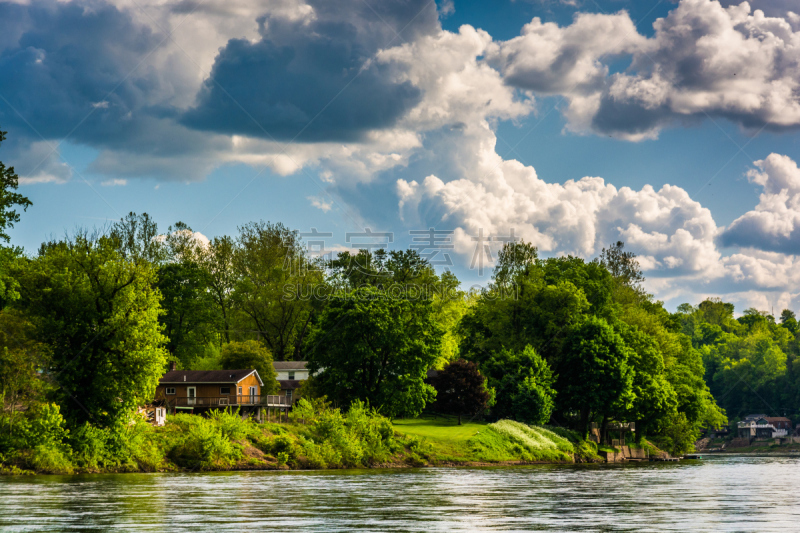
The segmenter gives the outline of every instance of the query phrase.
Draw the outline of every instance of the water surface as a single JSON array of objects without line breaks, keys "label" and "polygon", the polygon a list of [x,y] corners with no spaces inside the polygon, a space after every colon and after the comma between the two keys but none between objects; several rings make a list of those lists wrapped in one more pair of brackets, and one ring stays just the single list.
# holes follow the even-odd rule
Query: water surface
[{"label": "water surface", "polygon": [[800,531],[800,458],[727,456],[680,463],[649,463],[626,465],[548,465],[528,467],[498,468],[223,473],[0,477],[0,531],[155,531],[159,532],[248,531],[580,531]]}]

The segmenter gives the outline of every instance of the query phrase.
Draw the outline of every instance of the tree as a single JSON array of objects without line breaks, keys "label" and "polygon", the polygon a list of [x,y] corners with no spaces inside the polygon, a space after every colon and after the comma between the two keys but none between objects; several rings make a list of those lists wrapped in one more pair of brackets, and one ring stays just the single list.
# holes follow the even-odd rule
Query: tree
[{"label": "tree", "polygon": [[599,262],[603,266],[610,272],[612,276],[626,286],[636,289],[640,287],[644,279],[641,269],[634,253],[624,251],[624,242],[618,241],[607,248],[603,248],[600,255]]},{"label": "tree", "polygon": [[277,373],[274,368],[271,354],[265,347],[255,340],[248,340],[243,342],[233,342],[226,344],[222,347],[220,360],[223,368],[232,370],[241,369],[256,369],[263,383],[262,394],[271,394],[278,391]]},{"label": "tree", "polygon": [[441,331],[434,319],[429,301],[387,297],[373,287],[364,287],[340,296],[334,296],[330,300],[309,340],[307,356],[309,370],[314,376],[316,388],[335,402],[347,406],[357,400],[365,401],[386,416],[395,417],[399,415],[417,416],[434,397],[435,391],[425,380],[427,371],[433,365],[440,353]]},{"label": "tree", "polygon": [[15,273],[20,281],[20,298],[18,305],[26,314],[35,328],[36,338],[47,346],[51,353],[49,374],[58,387],[55,394],[67,419],[78,424],[88,421],[103,427],[126,421],[136,407],[151,400],[166,363],[165,339],[159,323],[160,295],[155,286],[156,270],[149,262],[122,259],[112,239],[80,233],[70,240],[44,244],[38,257],[18,266]]},{"label": "tree", "polygon": [[11,434],[14,430],[20,411],[31,410],[43,400],[48,387],[47,381],[40,376],[39,372],[47,366],[47,348],[34,340],[31,324],[17,311],[11,309],[0,312],[0,394],[3,414],[2,421],[6,427],[0,429],[6,434]]},{"label": "tree", "polygon": [[[16,192],[19,182],[19,177],[15,172],[14,167],[7,167],[0,160],[0,239],[7,242],[11,239],[7,232],[9,228],[13,228],[15,223],[20,221],[20,216],[14,207],[19,206],[24,211],[33,204],[28,198],[21,194]],[[7,131],[0,131],[0,143],[5,140]]]},{"label": "tree", "polygon": [[[10,240],[8,229],[13,228],[15,223],[20,220],[20,216],[14,206],[20,206],[25,212],[32,203],[28,198],[17,192],[19,178],[12,167],[7,167],[0,160],[0,240],[7,242]],[[0,245],[0,310],[18,297],[18,282],[9,273],[12,263],[22,256],[22,250],[17,247]],[[0,130],[0,145],[5,139],[6,132]]]},{"label": "tree", "polygon": [[458,425],[462,424],[462,415],[475,415],[486,409],[490,398],[490,394],[485,385],[485,380],[474,363],[458,359],[449,363],[430,380],[432,385],[436,391],[436,400],[434,404],[434,409],[445,414],[458,415]]},{"label": "tree", "polygon": [[115,244],[121,256],[125,259],[131,261],[146,261],[156,265],[166,261],[168,252],[163,240],[159,238],[157,223],[146,213],[139,215],[131,211],[127,216],[112,225],[109,231],[109,237]]},{"label": "tree", "polygon": [[581,431],[588,433],[590,418],[605,418],[630,408],[633,397],[631,388],[633,373],[628,364],[633,355],[622,339],[605,320],[595,317],[587,317],[581,324],[573,328],[569,335],[565,349],[565,357],[560,366],[557,390],[559,391],[559,406],[562,411],[579,413]]},{"label": "tree", "polygon": [[226,342],[230,342],[230,333],[234,312],[234,301],[233,296],[237,281],[236,273],[234,269],[234,259],[236,252],[236,244],[229,236],[215,237],[206,248],[199,250],[197,260],[206,273],[206,280],[209,290],[209,296],[213,301],[221,321],[222,337]]},{"label": "tree", "polygon": [[781,314],[780,318],[780,322],[782,326],[789,330],[793,335],[797,335],[798,329],[798,324],[795,313],[788,309],[784,309]]},{"label": "tree", "polygon": [[249,223],[241,228],[233,263],[237,278],[234,299],[238,308],[249,317],[264,343],[278,361],[299,359],[303,343],[309,331],[312,319],[320,301],[313,297],[306,297],[315,285],[322,284],[324,280],[321,270],[309,261],[296,232],[290,230],[281,224]]},{"label": "tree", "polygon": [[531,346],[527,346],[521,351],[503,350],[484,364],[491,384],[496,389],[496,403],[492,410],[495,418],[511,418],[522,422],[541,425],[548,422],[554,408],[555,391],[553,387],[555,378],[547,362],[537,354]]},{"label": "tree", "polygon": [[188,368],[194,359],[201,357],[208,343],[216,339],[215,329],[217,316],[211,293],[208,288],[208,277],[206,271],[198,264],[188,259],[163,265],[158,270],[156,285],[162,296],[162,307],[164,311],[160,319],[165,334],[168,339],[166,347],[174,359],[180,360],[184,368]]},{"label": "tree", "polygon": [[515,280],[516,276],[522,273],[530,266],[535,265],[538,258],[538,249],[529,243],[522,241],[505,243],[503,247],[499,252],[497,264],[493,273],[494,284],[505,287],[509,285]]}]

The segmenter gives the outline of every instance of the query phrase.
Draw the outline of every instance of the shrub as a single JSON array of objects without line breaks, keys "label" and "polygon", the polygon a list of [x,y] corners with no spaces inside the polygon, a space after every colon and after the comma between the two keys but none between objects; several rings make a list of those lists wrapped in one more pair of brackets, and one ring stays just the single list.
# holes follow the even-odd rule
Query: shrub
[{"label": "shrub", "polygon": [[73,459],[76,465],[80,467],[92,470],[96,470],[107,466],[110,462],[110,451],[108,447],[109,434],[108,430],[95,427],[87,422],[73,431],[70,436],[69,440],[73,453]]},{"label": "shrub", "polygon": [[240,447],[235,446],[212,421],[198,417],[194,417],[196,421],[179,420],[180,424],[187,428],[183,441],[171,450],[170,455],[174,462],[182,467],[202,469],[219,469],[230,465],[235,460],[242,456]]},{"label": "shrub", "polygon": [[27,454],[26,461],[28,467],[38,473],[61,474],[71,474],[75,470],[63,448],[50,445],[43,444],[35,447]]},{"label": "shrub", "polygon": [[242,418],[239,413],[239,409],[233,410],[229,407],[224,410],[213,410],[208,414],[208,419],[214,423],[225,437],[232,440],[241,440],[252,434],[255,428],[251,420]]}]

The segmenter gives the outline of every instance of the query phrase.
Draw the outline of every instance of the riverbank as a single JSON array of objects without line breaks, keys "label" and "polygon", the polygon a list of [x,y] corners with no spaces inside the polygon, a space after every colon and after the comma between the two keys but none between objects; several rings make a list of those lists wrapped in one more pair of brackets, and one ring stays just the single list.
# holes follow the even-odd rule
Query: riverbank
[{"label": "riverbank", "polygon": [[344,414],[334,409],[321,410],[282,424],[257,422],[242,419],[235,413],[218,412],[207,418],[194,415],[173,414],[162,428],[139,423],[115,432],[96,429],[68,436],[60,445],[42,446],[2,456],[2,473],[6,474],[231,471],[252,470],[364,468],[399,468],[437,466],[473,466],[589,462],[604,462],[595,444],[583,440],[575,433],[564,429],[535,427],[508,420],[491,423],[469,423],[459,426],[455,421],[422,419],[390,421],[363,408],[354,408]]}]

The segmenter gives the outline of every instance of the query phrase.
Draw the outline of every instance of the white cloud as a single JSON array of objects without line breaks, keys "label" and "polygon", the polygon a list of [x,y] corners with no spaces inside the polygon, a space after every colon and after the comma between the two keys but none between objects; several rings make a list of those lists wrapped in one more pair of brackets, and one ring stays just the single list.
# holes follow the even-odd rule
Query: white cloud
[{"label": "white cloud", "polygon": [[321,210],[324,212],[328,212],[332,209],[333,203],[331,200],[326,200],[321,197],[310,196],[306,198],[311,202],[312,206]]},{"label": "white cloud", "polygon": [[[753,11],[746,2],[725,8],[715,0],[683,0],[668,16],[654,22],[655,35],[648,39],[638,33],[626,11],[611,15],[578,15],[571,25],[564,27],[542,23],[538,18],[525,26],[521,36],[496,45],[488,59],[499,67],[510,84],[544,94],[562,94],[570,101],[566,114],[569,130],[582,133],[593,131],[631,140],[654,138],[663,127],[680,120],[704,118],[708,115],[725,117],[749,129],[800,127],[800,103],[796,97],[800,84],[800,28],[794,24],[795,15],[767,18],[762,11]],[[610,60],[630,58],[632,64],[625,72],[609,73]]]},{"label": "white cloud", "polygon": [[123,179],[116,178],[114,179],[106,180],[101,182],[101,185],[106,187],[111,186],[126,186],[127,184],[127,180]]},{"label": "white cloud", "polygon": [[773,153],[765,159],[754,162],[757,168],[748,172],[748,180],[761,186],[764,190],[756,207],[735,220],[721,236],[721,243],[725,246],[741,246],[788,253],[800,253],[800,169],[795,161],[787,156]]},{"label": "white cloud", "polygon": [[546,252],[592,257],[603,247],[618,239],[624,240],[641,255],[650,275],[689,276],[711,279],[717,277],[720,255],[714,243],[718,230],[709,210],[691,199],[682,188],[666,185],[657,191],[648,185],[637,191],[624,187],[619,189],[597,177],[587,177],[577,181],[570,180],[563,184],[549,183],[539,178],[534,169],[515,160],[504,160],[495,152],[495,135],[487,125],[466,131],[453,145],[460,148],[451,157],[463,160],[461,177],[447,181],[431,174],[420,182],[400,179],[396,184],[402,218],[408,223],[461,229],[458,251],[467,252],[474,244],[470,237],[482,231],[484,235],[508,235],[512,232]]}]

